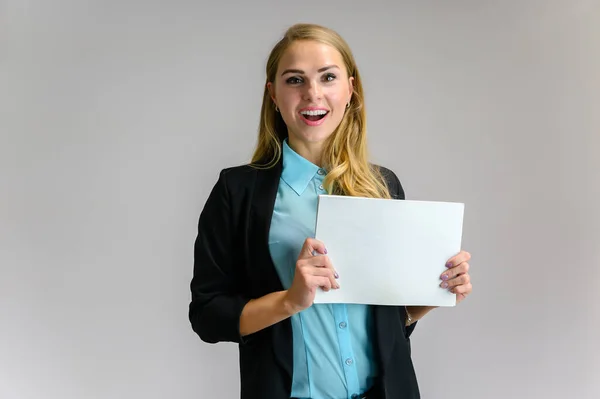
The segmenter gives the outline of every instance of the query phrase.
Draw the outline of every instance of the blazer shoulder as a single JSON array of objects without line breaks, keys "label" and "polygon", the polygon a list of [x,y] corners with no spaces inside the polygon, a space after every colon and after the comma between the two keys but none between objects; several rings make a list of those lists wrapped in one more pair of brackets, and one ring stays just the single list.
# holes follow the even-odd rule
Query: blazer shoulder
[{"label": "blazer shoulder", "polygon": [[241,164],[243,165],[228,166],[221,169],[218,174],[218,178],[214,186],[222,191],[221,192],[229,193],[229,195],[234,195],[248,188],[255,181],[256,169],[248,164]]},{"label": "blazer shoulder", "polygon": [[399,179],[395,173],[390,169],[381,165],[373,164],[374,168],[378,169],[386,184],[393,198],[398,199],[405,199],[405,193],[402,185]]},{"label": "blazer shoulder", "polygon": [[247,178],[249,173],[250,174],[256,173],[257,169],[253,167],[249,164],[240,164],[242,165],[231,166],[221,169],[220,174],[232,179]]},{"label": "blazer shoulder", "polygon": [[279,181],[281,170],[281,163],[278,163],[271,167],[265,168],[257,166],[248,163],[240,165],[227,167],[221,170],[219,175],[219,179],[217,184],[224,188],[230,195],[234,196],[241,195],[245,197],[248,193],[254,192],[257,189],[263,189],[272,187],[272,185]]},{"label": "blazer shoulder", "polygon": [[242,164],[244,165],[229,166],[222,169],[219,173],[219,178],[233,184],[238,185],[248,181],[253,180],[252,178],[259,171],[250,164]]}]

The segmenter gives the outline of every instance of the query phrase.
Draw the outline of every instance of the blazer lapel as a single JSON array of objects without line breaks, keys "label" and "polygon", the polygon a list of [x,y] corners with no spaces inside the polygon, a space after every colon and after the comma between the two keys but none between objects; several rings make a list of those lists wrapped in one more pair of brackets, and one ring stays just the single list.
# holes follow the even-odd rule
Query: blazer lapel
[{"label": "blazer lapel", "polygon": [[397,313],[398,309],[393,306],[387,306],[375,305],[373,309],[375,329],[375,344],[380,363],[380,370],[382,371],[386,370],[392,354],[396,338],[401,332],[396,331],[394,321],[398,319]]},{"label": "blazer lapel", "polygon": [[257,170],[255,183],[251,201],[252,225],[248,227],[250,232],[256,232],[256,234],[248,237],[250,244],[250,257],[252,261],[251,267],[256,270],[262,292],[259,293],[261,296],[277,290],[284,290],[271,257],[268,245],[268,240],[272,216],[278,189],[279,182],[282,170],[282,163],[280,160],[275,166],[269,169],[261,169]]},{"label": "blazer lapel", "polygon": [[[257,296],[262,296],[272,292],[284,290],[269,251],[268,240],[272,216],[283,166],[281,158],[278,163],[270,169],[258,170],[256,174],[256,180],[251,204],[252,222],[249,231],[256,232],[256,235],[248,237],[250,244],[250,258],[253,263],[251,267],[255,268],[257,282],[256,286],[263,287]],[[287,319],[275,325],[271,329],[274,357],[287,374],[288,378],[288,384],[291,388],[293,368],[293,348],[291,320]]]}]

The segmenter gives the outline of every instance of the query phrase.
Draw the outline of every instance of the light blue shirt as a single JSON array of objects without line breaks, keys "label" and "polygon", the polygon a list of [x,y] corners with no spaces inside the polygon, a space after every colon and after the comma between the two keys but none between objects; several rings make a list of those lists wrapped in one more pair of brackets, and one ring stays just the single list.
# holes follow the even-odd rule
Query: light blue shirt
[{"label": "light blue shirt", "polygon": [[[371,341],[372,317],[369,306],[352,304],[316,304],[291,317],[293,333],[293,368],[292,397],[318,399],[331,398],[348,399],[369,389],[377,372]],[[306,237],[315,238],[316,215],[318,194],[327,194],[322,185],[326,172],[292,150],[285,139],[283,146],[283,167],[269,233],[269,250],[285,290],[291,286],[294,276],[296,262]]]}]

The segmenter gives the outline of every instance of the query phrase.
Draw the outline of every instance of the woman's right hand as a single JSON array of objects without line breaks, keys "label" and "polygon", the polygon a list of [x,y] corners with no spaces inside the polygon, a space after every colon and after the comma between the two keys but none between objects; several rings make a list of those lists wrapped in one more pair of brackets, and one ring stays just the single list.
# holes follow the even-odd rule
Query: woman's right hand
[{"label": "woman's right hand", "polygon": [[[339,285],[336,280],[338,276],[327,254],[327,251],[323,243],[313,238],[307,238],[304,243],[296,263],[295,274],[291,287],[287,290],[286,297],[286,302],[291,309],[291,313],[296,313],[309,307],[313,304],[317,288],[322,288],[325,292],[334,289],[338,289]],[[314,251],[319,254],[313,255]]]}]

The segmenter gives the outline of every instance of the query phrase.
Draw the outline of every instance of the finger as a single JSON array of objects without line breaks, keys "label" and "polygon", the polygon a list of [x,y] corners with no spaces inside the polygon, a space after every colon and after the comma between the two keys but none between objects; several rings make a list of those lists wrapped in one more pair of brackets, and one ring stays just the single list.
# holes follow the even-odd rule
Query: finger
[{"label": "finger", "polygon": [[447,281],[444,281],[439,285],[443,288],[450,288],[455,287],[461,285],[469,284],[470,282],[470,276],[467,274],[463,274]]},{"label": "finger", "polygon": [[304,263],[311,266],[325,268],[332,270],[333,274],[335,278],[339,278],[339,275],[333,266],[333,265],[328,255],[320,255],[303,260]]},{"label": "finger", "polygon": [[305,278],[307,279],[311,278],[309,276],[325,277],[329,279],[331,287],[337,289],[339,288],[339,284],[336,279],[333,270],[328,268],[322,267],[318,267],[306,266],[303,270],[305,274]]},{"label": "finger", "polygon": [[339,289],[340,287],[339,283],[336,279],[340,277],[339,276],[336,271],[332,269],[334,268],[319,267],[315,267],[317,268],[313,268],[313,270],[321,272],[328,278],[330,282],[330,286],[335,289]]},{"label": "finger", "polygon": [[315,256],[316,253],[323,254],[327,254],[327,250],[323,242],[310,237],[305,240],[303,247],[301,251],[302,257],[308,257]]},{"label": "finger", "polygon": [[310,280],[310,283],[311,287],[318,287],[322,289],[323,291],[327,292],[331,290],[332,288],[331,281],[329,278],[321,276],[312,276]]},{"label": "finger", "polygon": [[456,286],[451,289],[450,292],[457,294],[461,294],[465,296],[471,293],[472,291],[472,287],[471,283],[468,283],[468,284]]},{"label": "finger", "polygon": [[449,280],[459,275],[468,273],[470,266],[467,262],[463,262],[457,266],[451,268],[440,275],[440,278],[445,281]]},{"label": "finger", "polygon": [[327,264],[327,262],[319,262],[316,264],[312,264],[317,262],[313,258],[303,260],[299,267],[300,273],[302,273],[306,281],[310,281],[311,276],[324,277],[329,278],[331,287],[336,289],[340,288],[339,284],[336,279],[340,277],[339,276],[332,267],[321,266],[324,264]]},{"label": "finger", "polygon": [[446,267],[449,268],[455,267],[464,262],[468,262],[471,258],[471,254],[468,252],[464,251],[461,251],[456,255],[447,260]]}]

